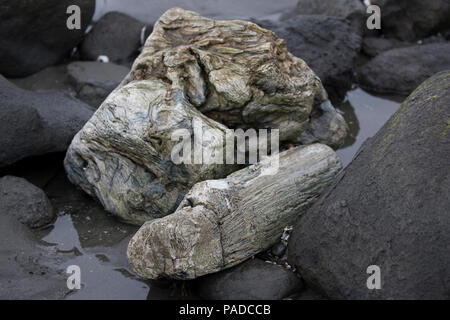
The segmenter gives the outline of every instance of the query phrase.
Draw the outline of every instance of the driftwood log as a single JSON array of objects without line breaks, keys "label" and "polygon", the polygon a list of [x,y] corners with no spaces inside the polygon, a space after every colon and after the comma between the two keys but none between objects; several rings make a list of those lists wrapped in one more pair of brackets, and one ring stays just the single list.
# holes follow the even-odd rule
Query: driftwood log
[{"label": "driftwood log", "polygon": [[[200,181],[225,177],[238,168],[221,164],[181,165],[172,162],[171,153],[177,142],[172,140],[173,133],[179,129],[185,129],[194,137],[194,122],[203,122],[202,133],[212,138],[204,144],[204,154],[214,154],[223,149],[222,136],[226,128],[279,129],[280,143],[307,144],[318,141],[334,146],[345,137],[347,127],[342,117],[330,105],[331,112],[316,109],[327,105],[327,95],[319,79],[304,61],[292,55],[287,51],[285,42],[273,33],[249,22],[239,21],[216,21],[202,17],[196,13],[176,8],[167,11],[155,25],[152,35],[148,38],[141,54],[136,60],[130,73],[102,104],[90,120],[74,139],[67,153],[65,166],[69,179],[89,194],[98,198],[107,210],[125,220],[137,224],[172,213],[192,186]],[[324,122],[315,120],[322,113],[327,115]]]},{"label": "driftwood log", "polygon": [[139,276],[151,279],[161,278],[190,279],[231,267],[268,248],[279,240],[284,228],[293,224],[318,198],[322,192],[332,181],[341,168],[341,163],[335,152],[328,145],[314,144],[309,146],[293,148],[279,154],[278,169],[273,157],[236,172],[223,179],[199,182],[187,193],[176,212],[163,218],[146,222],[131,240],[128,249],[128,260]]}]

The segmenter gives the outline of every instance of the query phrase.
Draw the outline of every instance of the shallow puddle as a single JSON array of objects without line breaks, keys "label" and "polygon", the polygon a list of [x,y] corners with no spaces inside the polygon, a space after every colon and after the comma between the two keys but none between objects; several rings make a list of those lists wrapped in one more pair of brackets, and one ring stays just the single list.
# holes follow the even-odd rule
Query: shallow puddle
[{"label": "shallow puddle", "polygon": [[399,108],[405,97],[393,96],[374,96],[359,88],[347,92],[346,101],[337,108],[344,113],[343,114],[350,128],[350,132],[343,147],[337,152],[345,167],[349,164],[360,147],[367,139],[375,135],[387,121]]}]

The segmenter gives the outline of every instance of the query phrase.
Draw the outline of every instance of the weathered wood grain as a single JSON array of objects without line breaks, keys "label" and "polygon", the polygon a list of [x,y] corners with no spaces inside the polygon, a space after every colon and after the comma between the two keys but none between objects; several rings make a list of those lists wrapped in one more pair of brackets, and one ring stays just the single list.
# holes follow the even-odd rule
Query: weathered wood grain
[{"label": "weathered wood grain", "polygon": [[204,181],[196,184],[186,195],[175,213],[160,219],[146,222],[131,240],[128,249],[128,259],[134,270],[142,277],[152,279],[164,277],[180,279],[191,279],[231,267],[268,248],[279,240],[284,228],[291,225],[317,200],[321,193],[332,181],[341,168],[341,163],[335,152],[330,147],[320,144],[316,144],[304,147],[298,147],[280,153],[278,169],[267,175],[263,173],[274,167],[273,157],[236,172],[224,179]]}]

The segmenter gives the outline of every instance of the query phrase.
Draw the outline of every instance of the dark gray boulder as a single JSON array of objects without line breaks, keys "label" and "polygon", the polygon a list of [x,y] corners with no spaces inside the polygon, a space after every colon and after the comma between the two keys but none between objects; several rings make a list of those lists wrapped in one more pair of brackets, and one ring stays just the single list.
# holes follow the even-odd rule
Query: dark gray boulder
[{"label": "dark gray boulder", "polygon": [[354,31],[361,34],[366,25],[366,9],[361,0],[319,0],[321,1],[313,0],[299,0],[294,10],[289,11],[282,15],[280,20],[288,19],[300,15],[320,15],[333,16],[345,19],[349,21]]},{"label": "dark gray boulder", "polygon": [[[53,219],[51,208],[43,191],[32,185],[22,178],[7,176],[0,179],[0,243],[3,243],[0,247],[0,299],[62,299],[69,291],[66,285],[67,276],[62,266],[66,265],[67,261],[56,257],[55,251],[38,245],[37,230],[32,230],[28,227],[44,226]],[[74,258],[66,254],[65,259]]]},{"label": "dark gray boulder", "polygon": [[357,74],[357,82],[365,89],[376,92],[383,93],[409,94],[421,83],[436,73],[450,69],[450,42],[444,43],[435,43],[423,45],[416,45],[387,51],[379,55],[358,69]]},{"label": "dark gray boulder", "polygon": [[[362,49],[362,53],[371,58],[376,56],[386,51],[394,49],[408,47],[417,45],[417,43],[406,41],[398,40],[393,38],[377,37],[365,37],[363,40]],[[445,43],[446,41],[445,37],[441,35],[435,35],[419,41],[419,44]]]},{"label": "dark gray boulder", "polygon": [[339,149],[342,145],[344,140],[347,135],[348,127],[343,117],[332,105],[329,100],[315,107],[310,117],[310,122],[306,130],[301,135],[299,141],[305,145],[317,142],[322,143],[326,143],[334,149]]},{"label": "dark gray boulder", "polygon": [[130,70],[128,67],[111,63],[104,63],[93,61],[76,61],[65,65],[54,66],[46,68],[37,73],[24,78],[18,78],[10,79],[11,82],[24,89],[34,91],[45,91],[54,90],[61,91],[77,98],[95,108],[99,106],[114,88],[117,87]]},{"label": "dark gray boulder", "polygon": [[[299,219],[291,235],[288,246],[288,259],[298,270],[308,284],[321,290],[331,298],[360,299],[450,299],[450,173],[449,169],[450,149],[450,71],[437,74],[425,82],[406,100],[398,111],[377,134],[363,145],[351,163],[311,209]],[[368,290],[366,285],[369,275],[366,268],[371,265],[378,265],[381,271],[381,290]]]},{"label": "dark gray boulder", "polygon": [[138,55],[141,44],[141,32],[145,26],[144,41],[152,31],[152,27],[123,13],[113,11],[107,13],[96,23],[91,32],[88,33],[81,46],[81,57],[86,60],[97,60],[98,56],[103,55],[107,55],[110,61],[119,64],[130,65]]},{"label": "dark gray boulder", "polygon": [[368,57],[372,58],[382,53],[393,49],[406,47],[415,45],[412,43],[395,39],[390,39],[382,37],[364,37],[362,45],[362,52]]},{"label": "dark gray boulder", "polygon": [[72,85],[67,73],[67,66],[64,64],[60,65],[48,67],[36,73],[26,77],[22,78],[13,78],[7,79],[13,83],[17,86],[23,89],[33,91],[45,91],[54,90],[64,92],[72,96],[76,96],[76,92]]},{"label": "dark gray boulder", "polygon": [[265,262],[259,259],[251,259],[233,268],[200,278],[196,280],[196,288],[200,296],[205,299],[224,300],[277,300],[282,299],[302,289],[302,280],[294,273],[281,266]]},{"label": "dark gray boulder", "polygon": [[44,226],[52,222],[56,218],[49,200],[43,191],[22,178],[11,176],[6,176],[0,179],[0,213],[13,215],[22,223],[31,228],[36,228]]},{"label": "dark gray boulder", "polygon": [[353,74],[357,57],[359,53],[362,40],[360,36],[353,31],[347,21],[341,18],[318,15],[300,15],[293,18],[281,22],[261,21],[254,21],[259,25],[274,32],[279,37],[286,40],[288,50],[294,55],[304,60],[319,77],[328,93],[331,101],[334,103],[340,102],[345,96],[346,92],[350,89],[354,79]]},{"label": "dark gray boulder", "polygon": [[130,70],[128,67],[123,66],[112,63],[105,63],[89,61],[78,61],[70,63],[67,67],[68,76],[77,93],[77,98],[94,107],[98,107],[105,99],[120,83]]},{"label": "dark gray boulder", "polygon": [[24,90],[15,86],[0,75],[0,168],[29,156],[65,151],[69,145],[73,137],[93,114],[93,109],[87,105],[66,94],[58,92],[35,92]]},{"label": "dark gray boulder", "polygon": [[[21,0],[9,1],[1,0],[0,5],[0,73],[8,77],[21,77],[32,74],[48,66],[54,65],[70,53],[71,49],[78,45],[82,39],[86,27],[90,24],[95,8],[95,1],[87,0],[63,0],[31,1]],[[66,13],[69,5],[78,5],[81,10],[81,30],[68,30],[66,23],[70,15]]]},{"label": "dark gray boulder", "polygon": [[372,4],[378,5],[381,9],[382,33],[386,36],[392,38],[396,38],[401,40],[412,41],[424,38],[428,36],[445,30],[450,28],[450,0],[429,0],[425,1],[421,0],[372,0]]}]

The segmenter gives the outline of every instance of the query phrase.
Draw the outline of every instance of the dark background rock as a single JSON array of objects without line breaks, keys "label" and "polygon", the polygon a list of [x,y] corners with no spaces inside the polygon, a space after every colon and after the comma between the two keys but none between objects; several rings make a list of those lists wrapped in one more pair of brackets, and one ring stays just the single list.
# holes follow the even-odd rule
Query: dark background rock
[{"label": "dark background rock", "polygon": [[297,4],[294,10],[287,12],[281,16],[280,20],[288,19],[298,15],[320,15],[333,16],[346,19],[350,22],[353,30],[359,34],[361,34],[366,25],[366,8],[361,0],[300,0]]},{"label": "dark background rock", "polygon": [[13,215],[22,223],[31,228],[36,228],[44,226],[52,222],[56,218],[49,200],[43,191],[22,178],[11,176],[6,176],[0,179],[0,210],[1,214],[8,214]]},{"label": "dark background rock", "polygon": [[329,100],[315,107],[315,108],[311,114],[311,119],[307,129],[302,133],[299,140],[303,144],[307,145],[315,142],[324,143],[330,146],[336,150],[340,148],[345,143],[345,139],[347,135],[349,128],[343,117],[332,105]]},{"label": "dark background rock", "polygon": [[341,101],[353,83],[353,70],[355,66],[356,59],[359,53],[362,39],[359,35],[353,32],[348,22],[341,18],[324,16],[325,15],[300,15],[282,22],[254,21],[259,25],[272,31],[278,36],[285,40],[289,51],[294,55],[304,60],[321,79],[333,103],[337,103]]},{"label": "dark background rock", "polygon": [[78,61],[70,63],[67,67],[68,76],[77,93],[77,98],[94,107],[98,107],[104,100],[108,96],[110,92],[114,90],[128,73],[130,69],[124,66],[113,64],[115,63],[106,63],[87,61]]},{"label": "dark background rock", "polygon": [[[403,41],[391,38],[379,37],[365,37],[363,40],[362,51],[366,56],[370,57],[374,57],[386,51],[394,49],[408,47],[417,45],[418,43],[411,42],[407,41]],[[436,35],[424,39],[419,41],[420,44],[445,43],[446,39],[441,35]]]},{"label": "dark background rock", "polygon": [[70,63],[46,68],[37,73],[24,78],[17,78],[9,79],[11,82],[23,89],[34,91],[57,91],[66,93],[86,103],[95,108],[99,106],[109,94],[113,90],[117,87],[122,80],[128,73],[130,68],[112,63],[104,63],[93,61],[75,61]]},{"label": "dark background rock", "polygon": [[[360,299],[450,299],[450,293],[450,216],[450,72],[443,72],[426,81],[407,99],[399,110],[385,125],[376,136],[365,143],[350,164],[321,198],[297,223],[290,238],[288,249],[288,258],[291,264],[295,265],[307,283],[322,290],[331,298]],[[367,290],[366,283],[369,276],[366,272],[369,265],[378,265],[381,269],[381,290]]]},{"label": "dark background rock", "polygon": [[251,259],[237,266],[224,271],[203,277],[196,280],[196,289],[201,297],[205,299],[224,300],[279,300],[301,290],[302,286],[302,281],[297,275],[281,266],[268,263],[258,259]]},{"label": "dark background rock", "polygon": [[119,64],[130,65],[137,56],[141,45],[141,30],[146,25],[145,40],[152,31],[152,26],[148,25],[125,14],[113,11],[106,14],[96,23],[92,30],[86,36],[81,46],[81,57],[86,60],[96,60],[99,55],[107,55],[110,61]]},{"label": "dark background rock", "polygon": [[[84,31],[91,21],[95,8],[95,1],[89,0],[61,0],[33,1],[17,0],[13,1],[3,0],[0,3],[0,73],[8,77],[23,77],[34,73],[48,66],[54,65],[65,57],[69,57],[70,52],[82,39]],[[69,5],[78,5],[81,10],[81,20],[82,28],[78,30],[68,30],[66,23],[70,15],[66,13]]]},{"label": "dark background rock", "polygon": [[450,0],[430,0],[426,1],[420,0],[372,0],[372,4],[380,6],[381,10],[381,19],[382,27],[381,32],[388,37],[408,41],[412,41],[424,38],[428,36],[450,28]]},{"label": "dark background rock", "polygon": [[65,151],[70,143],[73,137],[93,114],[93,109],[80,101],[61,92],[35,92],[24,90],[15,86],[0,75],[0,167],[7,165],[29,156],[61,151]]},{"label": "dark background rock", "polygon": [[381,37],[364,37],[362,47],[362,52],[367,56],[372,58],[386,51],[398,48],[406,47],[415,45],[413,43],[394,39],[390,39]]},{"label": "dark background rock", "polygon": [[33,91],[44,91],[55,90],[66,93],[73,96],[77,96],[75,90],[69,79],[67,72],[67,66],[64,64],[60,65],[48,67],[36,73],[26,77],[22,78],[13,78],[7,79],[13,83],[17,86],[23,89]]},{"label": "dark background rock", "polygon": [[387,51],[377,56],[366,64],[359,68],[357,72],[357,82],[365,89],[381,93],[387,93],[410,94],[419,84],[438,72],[450,69],[450,43],[435,43],[423,45],[416,45]]}]

